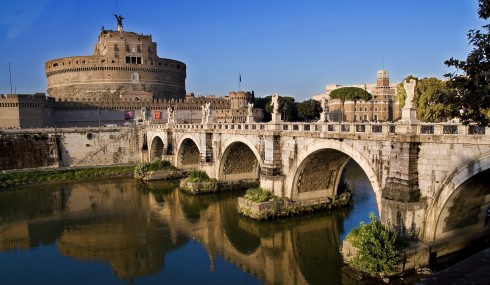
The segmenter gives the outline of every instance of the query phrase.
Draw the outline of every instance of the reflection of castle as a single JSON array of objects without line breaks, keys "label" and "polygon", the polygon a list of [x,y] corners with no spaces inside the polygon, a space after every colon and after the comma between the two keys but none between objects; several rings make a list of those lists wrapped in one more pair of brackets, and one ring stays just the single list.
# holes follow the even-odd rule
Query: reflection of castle
[{"label": "reflection of castle", "polygon": [[[140,120],[158,123],[167,123],[167,108],[171,107],[176,110],[176,123],[201,123],[201,106],[210,101],[215,122],[245,122],[247,114],[246,104],[253,100],[253,94],[248,92],[230,92],[229,96],[218,98],[213,96],[205,97],[194,97],[194,93],[185,94],[186,65],[182,62],[158,57],[157,46],[150,35],[139,34],[122,30],[122,19],[119,15],[117,31],[101,29],[93,55],[68,57],[50,60],[45,63],[46,76],[48,80],[48,97],[42,93],[24,95],[10,94],[0,95],[0,127],[6,128],[89,126],[99,126],[109,124],[122,125]],[[255,120],[262,120],[262,112],[257,108],[254,112]]]},{"label": "reflection of castle", "polygon": [[[158,191],[135,191],[139,187],[134,180],[105,180],[57,186],[50,191],[29,191],[31,207],[15,207],[20,196],[0,192],[0,201],[13,206],[6,209],[0,207],[0,219],[5,222],[0,225],[0,251],[22,248],[26,249],[42,244],[56,244],[60,254],[78,259],[109,262],[116,276],[122,279],[130,279],[156,273],[162,270],[167,253],[182,247],[191,239],[202,244],[210,258],[210,271],[216,270],[215,259],[219,255],[245,272],[249,272],[269,284],[319,284],[340,283],[334,279],[341,275],[338,271],[341,261],[339,250],[339,235],[343,213],[341,210],[334,215],[317,215],[291,221],[261,224],[236,214],[236,196],[228,196],[217,198],[213,196],[198,197],[182,194],[164,181],[151,183]],[[29,219],[29,213],[51,213]],[[31,201],[36,198],[43,206],[36,205]],[[318,264],[324,265],[322,272],[318,273]],[[10,215],[12,209],[16,209],[15,215]]]}]

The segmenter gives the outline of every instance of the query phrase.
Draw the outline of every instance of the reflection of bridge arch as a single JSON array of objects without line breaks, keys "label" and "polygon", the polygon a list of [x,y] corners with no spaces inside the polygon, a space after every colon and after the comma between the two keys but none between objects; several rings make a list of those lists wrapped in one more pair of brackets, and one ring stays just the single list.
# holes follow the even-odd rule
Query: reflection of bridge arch
[{"label": "reflection of bridge arch", "polygon": [[219,160],[218,170],[218,180],[227,181],[233,181],[247,179],[251,179],[258,180],[261,164],[260,155],[255,146],[246,138],[239,136],[226,142],[223,146],[224,151],[222,156]]},{"label": "reflection of bridge arch", "polygon": [[162,155],[166,154],[165,153],[165,146],[163,140],[160,136],[156,135],[152,139],[150,146],[149,156],[150,162],[155,160],[162,159]]},{"label": "reflection of bridge arch", "polygon": [[[296,262],[305,278],[309,284],[340,284],[340,271],[338,270],[342,265],[342,260],[339,248],[341,246],[339,234],[343,225],[343,220],[348,212],[342,211],[322,216],[321,218],[313,218],[310,220],[318,220],[314,223],[311,222],[303,225],[296,226],[290,230],[290,235],[292,251],[294,254]],[[316,272],[318,264],[323,264],[323,275]],[[330,258],[335,255],[337,258]],[[327,276],[328,280],[324,280]]]},{"label": "reflection of bridge arch", "polygon": [[376,173],[366,158],[358,151],[347,144],[343,144],[337,140],[324,140],[312,144],[305,147],[305,149],[299,152],[285,181],[286,185],[287,197],[294,200],[308,199],[312,199],[329,196],[336,194],[339,180],[343,169],[349,160],[352,159],[358,163],[367,176],[375,193],[379,211],[381,214],[381,188]]},{"label": "reflection of bridge arch", "polygon": [[252,221],[246,220],[248,219],[239,215],[229,214],[236,210],[236,203],[234,199],[230,200],[227,200],[221,203],[220,204],[220,216],[222,220],[223,229],[225,234],[232,246],[242,254],[249,255],[253,253],[260,247],[261,243],[261,237],[258,235],[244,229],[242,223],[252,223]]},{"label": "reflection of bridge arch", "polygon": [[432,204],[428,206],[424,236],[427,241],[438,242],[465,235],[469,235],[477,237],[478,233],[490,232],[490,228],[487,223],[485,227],[485,215],[490,205],[490,184],[488,180],[488,175],[490,175],[490,155],[486,155],[480,159],[472,162],[457,170],[451,175],[449,175],[436,194]]},{"label": "reflection of bridge arch", "polygon": [[197,169],[199,166],[200,156],[199,143],[194,137],[190,136],[183,136],[178,144],[178,148],[176,160],[176,167],[184,169]]}]

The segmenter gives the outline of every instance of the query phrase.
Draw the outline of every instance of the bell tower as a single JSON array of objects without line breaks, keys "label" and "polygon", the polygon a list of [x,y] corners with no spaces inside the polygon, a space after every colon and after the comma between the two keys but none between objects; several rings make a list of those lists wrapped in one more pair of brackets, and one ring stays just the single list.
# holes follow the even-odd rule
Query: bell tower
[{"label": "bell tower", "polygon": [[388,71],[383,69],[384,70],[379,70],[377,73],[377,77],[376,86],[379,87],[389,87],[389,75]]}]

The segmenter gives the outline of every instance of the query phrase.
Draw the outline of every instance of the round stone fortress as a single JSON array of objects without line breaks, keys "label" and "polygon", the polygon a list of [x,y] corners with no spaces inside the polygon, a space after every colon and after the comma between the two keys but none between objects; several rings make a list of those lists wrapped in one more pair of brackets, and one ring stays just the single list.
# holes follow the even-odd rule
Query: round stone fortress
[{"label": "round stone fortress", "polygon": [[50,96],[60,99],[88,98],[92,99],[131,98],[138,94],[143,97],[164,98],[169,99],[173,98],[180,99],[185,97],[186,65],[182,62],[170,59],[158,58],[157,53],[157,44],[152,41],[152,36],[123,31],[122,26],[122,16],[116,16],[118,23],[117,31],[101,29],[93,56],[80,56],[68,57],[51,60],[45,63],[45,69],[48,82],[48,92]]}]

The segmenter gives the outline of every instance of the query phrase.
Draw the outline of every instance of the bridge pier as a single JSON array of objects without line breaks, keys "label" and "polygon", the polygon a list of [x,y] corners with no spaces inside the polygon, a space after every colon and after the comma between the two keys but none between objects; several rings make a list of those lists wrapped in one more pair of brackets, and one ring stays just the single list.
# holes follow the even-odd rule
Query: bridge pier
[{"label": "bridge pier", "polygon": [[393,229],[397,231],[398,236],[415,240],[419,239],[422,232],[425,219],[426,202],[421,200],[421,196],[419,187],[417,166],[418,164],[419,143],[411,141],[409,142],[391,142],[391,150],[389,154],[389,167],[388,174],[384,188],[382,190],[382,202],[380,215],[383,223],[390,225]]},{"label": "bridge pier", "polygon": [[273,134],[272,135],[264,136],[264,165],[261,169],[260,174],[260,185],[263,189],[267,189],[271,190],[272,194],[279,197],[285,197],[284,184],[285,178],[282,174],[281,167],[281,148],[280,141],[281,139],[279,135]]}]

